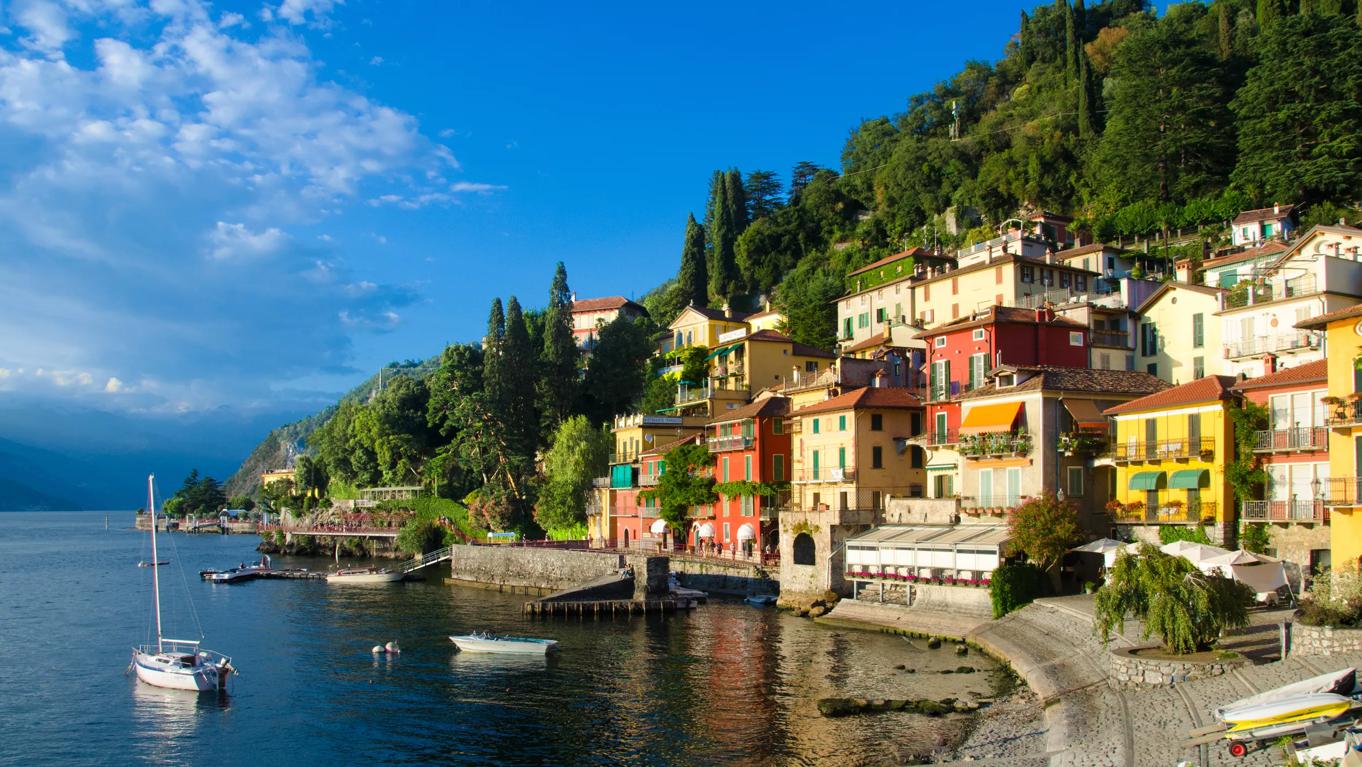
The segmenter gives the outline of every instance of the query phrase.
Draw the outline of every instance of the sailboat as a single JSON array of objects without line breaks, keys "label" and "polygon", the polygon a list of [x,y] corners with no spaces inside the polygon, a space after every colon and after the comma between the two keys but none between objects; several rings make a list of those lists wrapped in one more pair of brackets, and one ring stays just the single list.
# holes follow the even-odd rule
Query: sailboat
[{"label": "sailboat", "polygon": [[[202,649],[199,641],[167,638],[163,636],[160,603],[159,574],[161,567],[152,567],[154,608],[156,624],[156,644],[134,647],[132,651],[132,665],[139,680],[152,686],[193,691],[220,691],[225,689],[227,678],[235,672],[229,657],[213,651]],[[156,508],[154,500],[154,475],[148,477],[148,507],[151,518],[152,561],[157,562]]]}]

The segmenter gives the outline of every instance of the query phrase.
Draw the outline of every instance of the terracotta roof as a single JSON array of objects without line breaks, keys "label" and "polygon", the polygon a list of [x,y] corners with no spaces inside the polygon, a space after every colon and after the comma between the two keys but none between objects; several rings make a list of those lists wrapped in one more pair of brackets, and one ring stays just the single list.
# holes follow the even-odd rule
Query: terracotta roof
[{"label": "terracotta roof", "polygon": [[1287,217],[1294,211],[1295,205],[1281,205],[1276,212],[1272,207],[1242,211],[1233,219],[1232,224],[1237,224],[1268,220],[1279,220]]},{"label": "terracotta roof", "polygon": [[1127,249],[1101,242],[1097,242],[1088,245],[1075,247],[1059,251],[1055,254],[1055,258],[1060,259],[1066,259],[1087,254],[1109,250],[1118,253],[1125,253]]},{"label": "terracotta roof", "polygon": [[1275,240],[1259,247],[1247,249],[1239,252],[1212,258],[1202,262],[1202,269],[1214,268],[1275,255],[1285,251],[1291,246],[1281,240]]},{"label": "terracotta roof", "polygon": [[890,344],[891,339],[887,337],[882,333],[876,333],[870,337],[843,350],[844,353],[848,354],[866,350]]},{"label": "terracotta roof", "polygon": [[702,436],[698,433],[685,436],[671,441],[657,445],[655,445],[652,449],[640,451],[639,456],[650,455],[659,455],[688,442],[696,441]]},{"label": "terracotta roof", "polygon": [[944,272],[938,275],[920,280],[918,284],[926,284],[961,275],[984,270],[1012,262],[1022,265],[1065,270],[1090,275],[1102,276],[1098,272],[1060,263],[1051,263],[1040,259],[1024,257],[1009,253],[994,257],[991,261],[984,261],[964,267]]},{"label": "terracotta roof", "polygon": [[839,410],[877,408],[919,408],[923,407],[921,399],[906,388],[872,387],[862,387],[818,403],[794,411],[794,415],[808,415]]},{"label": "terracotta roof", "polygon": [[1282,369],[1274,373],[1247,380],[1240,383],[1234,388],[1238,391],[1253,389],[1301,384],[1322,381],[1327,381],[1327,359],[1322,359],[1294,367]]},{"label": "terracotta roof", "polygon": [[[1283,254],[1269,266],[1269,270],[1274,270],[1294,257],[1298,255],[1305,244],[1316,232],[1331,232],[1348,237],[1362,235],[1362,230],[1346,225],[1315,225],[1296,239],[1288,252]],[[1321,254],[1315,254],[1307,257],[1312,260]]]},{"label": "terracotta roof", "polygon": [[789,398],[781,396],[771,396],[753,402],[740,408],[724,412],[709,420],[709,424],[723,423],[743,420],[751,418],[761,418],[786,415],[789,411],[790,402]]},{"label": "terracotta roof", "polygon": [[1325,329],[1328,324],[1335,321],[1349,319],[1356,317],[1362,317],[1362,303],[1354,306],[1348,307],[1319,315],[1295,324],[1298,329]]},{"label": "terracotta roof", "polygon": [[1153,293],[1138,307],[1133,310],[1140,315],[1159,298],[1171,289],[1184,289],[1212,296],[1219,296],[1227,291],[1223,289],[1175,281],[1165,283]]},{"label": "terracotta roof", "polygon": [[1211,375],[1128,402],[1106,410],[1104,414],[1108,415],[1125,412],[1164,409],[1183,405],[1228,399],[1235,395],[1232,390],[1239,380],[1231,376]]},{"label": "terracotta roof", "polygon": [[1030,378],[1012,387],[997,387],[991,383],[961,395],[960,400],[1017,392],[1044,391],[1101,392],[1129,395],[1144,395],[1160,391],[1169,387],[1166,382],[1145,372],[1054,366],[1006,366],[1017,371],[1035,373]]},{"label": "terracotta roof", "polygon": [[606,297],[576,300],[572,302],[571,309],[572,313],[595,311],[603,311],[623,308],[627,306],[631,306],[642,311],[646,314],[646,308],[622,296],[610,296]]},{"label": "terracotta roof", "polygon": [[688,310],[694,311],[709,319],[725,321],[729,321],[737,323],[743,322],[752,314],[750,313],[731,310],[731,316],[727,316],[722,309],[716,309],[692,305],[689,305],[682,310],[683,313]]},{"label": "terracotta roof", "polygon": [[931,252],[919,247],[916,247],[881,259],[848,273],[847,277],[850,277],[867,272],[902,259],[907,257],[922,258],[935,256]]},{"label": "terracotta roof", "polygon": [[[1040,324],[1036,317],[1036,310],[1018,307],[1007,307],[994,305],[982,311],[978,318],[964,317],[939,325],[935,328],[915,334],[916,338],[928,338],[947,332],[995,323]],[[1086,330],[1088,326],[1066,317],[1056,315],[1046,324]]]},{"label": "terracotta roof", "polygon": [[835,354],[818,348],[797,342],[789,337],[772,330],[764,329],[748,335],[742,340],[766,341],[788,343],[792,345],[792,353],[799,356],[808,356],[826,358],[836,358]]}]

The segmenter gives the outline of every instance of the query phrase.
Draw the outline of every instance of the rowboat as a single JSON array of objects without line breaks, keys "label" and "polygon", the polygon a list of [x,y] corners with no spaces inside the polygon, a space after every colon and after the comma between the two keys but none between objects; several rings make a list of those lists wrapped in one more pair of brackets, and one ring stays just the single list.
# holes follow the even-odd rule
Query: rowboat
[{"label": "rowboat", "polygon": [[1350,710],[1355,703],[1351,698],[1334,693],[1313,693],[1221,711],[1220,719],[1230,726],[1229,734],[1310,721],[1327,721],[1338,717]]},{"label": "rowboat", "polygon": [[398,571],[389,571],[385,569],[365,568],[339,570],[326,576],[327,582],[331,584],[371,584],[390,583],[400,581],[404,578],[405,573]]},{"label": "rowboat", "polygon": [[544,655],[558,650],[559,646],[557,640],[511,636],[500,636],[481,632],[465,635],[451,635],[450,639],[460,651],[464,652],[527,655]]}]

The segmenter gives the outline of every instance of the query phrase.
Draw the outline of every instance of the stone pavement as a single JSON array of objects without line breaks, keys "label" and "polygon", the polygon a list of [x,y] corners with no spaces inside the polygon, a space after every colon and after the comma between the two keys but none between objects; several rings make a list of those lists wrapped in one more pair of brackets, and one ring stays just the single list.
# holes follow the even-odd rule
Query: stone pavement
[{"label": "stone pavement", "polygon": [[817,622],[856,628],[882,629],[910,634],[957,639],[964,638],[968,633],[989,622],[986,618],[934,610],[881,604],[845,599],[838,602],[829,614],[815,619]]}]

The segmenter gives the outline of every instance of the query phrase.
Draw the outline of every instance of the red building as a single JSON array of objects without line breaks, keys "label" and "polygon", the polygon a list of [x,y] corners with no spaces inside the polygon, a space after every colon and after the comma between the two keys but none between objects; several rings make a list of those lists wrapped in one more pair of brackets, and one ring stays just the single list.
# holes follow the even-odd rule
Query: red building
[{"label": "red building", "polygon": [[927,424],[929,445],[953,444],[960,420],[959,396],[988,384],[988,372],[1001,365],[1036,365],[1088,368],[1089,330],[1086,325],[1058,316],[1048,308],[1029,309],[995,306],[919,334],[926,342],[926,361],[928,384]]},{"label": "red building", "polygon": [[790,410],[790,399],[765,393],[749,405],[723,413],[712,420],[707,430],[707,445],[714,459],[713,474],[720,493],[709,518],[697,521],[692,532],[692,545],[712,543],[715,549],[727,555],[754,556],[767,551],[776,551],[778,545],[776,511],[780,498],[752,493],[725,494],[722,487],[741,488],[737,483],[786,483],[790,481],[791,439],[784,426]]}]

